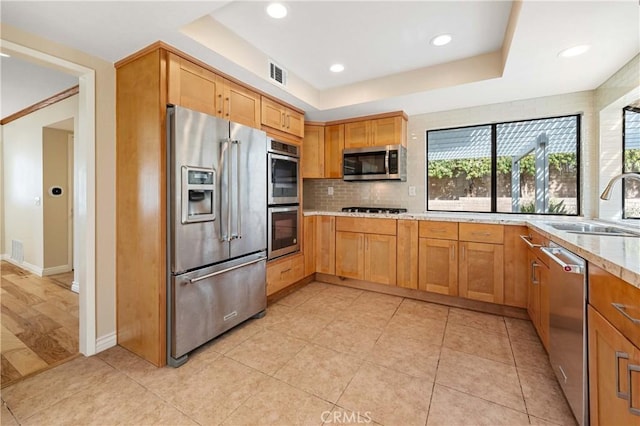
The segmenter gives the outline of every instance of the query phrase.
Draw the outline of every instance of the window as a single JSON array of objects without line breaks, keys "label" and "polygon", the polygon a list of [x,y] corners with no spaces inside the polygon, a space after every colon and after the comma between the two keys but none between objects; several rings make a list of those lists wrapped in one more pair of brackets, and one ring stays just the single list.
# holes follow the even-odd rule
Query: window
[{"label": "window", "polygon": [[491,124],[450,129],[427,131],[427,210],[572,215],[579,215],[579,187],[580,115]]},{"label": "window", "polygon": [[[630,107],[624,108],[623,113],[624,128],[623,133],[623,172],[640,172],[640,108]],[[623,218],[627,218],[640,219],[640,182],[636,180],[623,179]]]}]

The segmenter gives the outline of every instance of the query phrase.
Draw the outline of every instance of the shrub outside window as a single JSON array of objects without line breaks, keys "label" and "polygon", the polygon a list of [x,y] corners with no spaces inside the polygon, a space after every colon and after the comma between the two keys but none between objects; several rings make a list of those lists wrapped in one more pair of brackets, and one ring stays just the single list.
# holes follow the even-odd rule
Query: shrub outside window
[{"label": "shrub outside window", "polygon": [[427,210],[572,215],[579,215],[579,185],[580,115],[567,116],[427,131]]},{"label": "shrub outside window", "polygon": [[[627,107],[623,110],[624,118],[623,145],[623,172],[640,172],[640,108],[632,107]],[[632,219],[640,219],[640,182],[636,180],[625,179],[623,182],[623,218]]]}]

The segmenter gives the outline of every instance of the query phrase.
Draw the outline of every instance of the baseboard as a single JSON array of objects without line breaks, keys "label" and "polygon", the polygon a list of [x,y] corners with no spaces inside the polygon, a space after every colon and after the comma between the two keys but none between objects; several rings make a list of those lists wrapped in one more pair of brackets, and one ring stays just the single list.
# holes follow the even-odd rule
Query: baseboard
[{"label": "baseboard", "polygon": [[79,294],[79,283],[77,281],[73,281],[72,283],[71,290],[74,292]]},{"label": "baseboard", "polygon": [[2,259],[18,267],[26,270],[35,274],[40,277],[44,276],[43,275],[43,268],[41,268],[35,265],[33,265],[27,262],[18,263],[13,259],[10,256],[4,255],[6,258]]},{"label": "baseboard", "polygon": [[96,353],[98,353],[108,349],[117,345],[117,336],[115,332],[113,332],[106,335],[96,338]]},{"label": "baseboard", "polygon": [[47,276],[52,275],[69,272],[73,269],[70,265],[61,265],[56,267],[44,268],[43,271],[43,276]]},{"label": "baseboard", "polygon": [[1,260],[5,261],[9,259],[10,255],[8,254],[0,254],[0,260]]}]

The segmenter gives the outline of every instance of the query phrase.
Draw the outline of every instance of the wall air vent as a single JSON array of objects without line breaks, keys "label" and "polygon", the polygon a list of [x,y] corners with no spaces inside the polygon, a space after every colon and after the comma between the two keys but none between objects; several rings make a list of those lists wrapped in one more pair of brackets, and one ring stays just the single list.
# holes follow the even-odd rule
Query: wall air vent
[{"label": "wall air vent", "polygon": [[23,247],[23,243],[20,241],[16,240],[12,240],[11,253],[10,258],[18,263],[22,263],[24,260]]},{"label": "wall air vent", "polygon": [[269,60],[269,76],[272,81],[273,82],[282,86],[287,86],[287,71],[273,61]]}]

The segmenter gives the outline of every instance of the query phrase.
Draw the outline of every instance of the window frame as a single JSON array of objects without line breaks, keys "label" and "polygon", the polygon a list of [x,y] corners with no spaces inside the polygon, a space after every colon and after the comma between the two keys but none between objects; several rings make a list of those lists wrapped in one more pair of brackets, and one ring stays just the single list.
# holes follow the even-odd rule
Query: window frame
[{"label": "window frame", "polygon": [[[626,153],[625,144],[626,146],[626,111],[631,111],[640,114],[640,107],[635,107],[630,105],[622,108],[622,162],[621,167],[622,173],[625,173]],[[627,220],[640,220],[640,216],[636,216],[626,217],[626,180],[622,178],[622,219]]]},{"label": "window frame", "polygon": [[[425,137],[425,212],[438,212],[470,214],[484,214],[524,215],[549,216],[578,217],[582,212],[582,190],[581,186],[582,178],[581,150],[582,146],[582,119],[583,113],[573,113],[535,118],[503,121],[442,128],[430,129],[426,130]],[[527,122],[560,118],[566,118],[568,117],[575,117],[576,121],[576,166],[577,170],[576,181],[576,213],[570,214],[564,214],[508,212],[497,212],[497,126],[504,124]],[[455,130],[483,126],[489,126],[491,129],[491,181],[490,188],[491,192],[490,211],[480,211],[429,209],[429,148],[428,144],[429,140],[429,133],[438,131]]]}]

